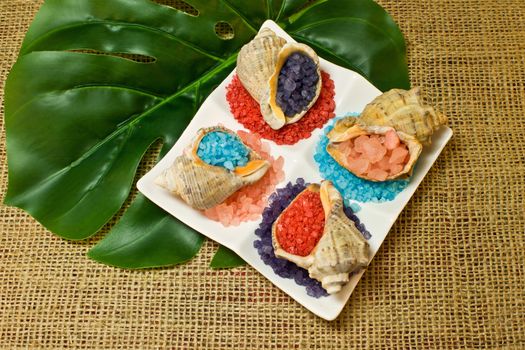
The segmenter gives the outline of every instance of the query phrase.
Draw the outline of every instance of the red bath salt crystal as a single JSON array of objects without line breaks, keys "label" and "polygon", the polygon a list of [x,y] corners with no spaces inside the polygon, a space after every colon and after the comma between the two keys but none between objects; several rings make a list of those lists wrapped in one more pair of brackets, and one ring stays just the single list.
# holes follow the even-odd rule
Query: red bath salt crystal
[{"label": "red bath salt crystal", "polygon": [[296,199],[281,215],[277,224],[276,233],[277,239],[283,250],[289,253],[301,256],[307,256],[314,249],[322,235],[325,223],[324,212],[319,192],[313,192],[308,190],[301,193]]},{"label": "red bath salt crystal", "polygon": [[260,106],[249,94],[236,75],[234,77],[227,88],[226,98],[229,104],[231,112],[235,119],[254,134],[273,141],[277,144],[283,144],[292,145],[303,139],[309,138],[313,130],[320,128],[330,119],[334,116],[335,104],[334,98],[335,94],[334,84],[327,72],[321,72],[322,80],[322,85],[320,94],[317,100],[310,110],[297,122],[292,124],[287,125],[278,130],[272,129],[264,120],[260,112]]},{"label": "red bath salt crystal", "polygon": [[284,170],[283,172],[284,161],[283,157],[273,158],[270,154],[270,149],[267,143],[263,143],[257,135],[243,131],[237,132],[243,142],[257,153],[264,159],[270,162],[270,167],[264,176],[257,182],[239,189],[222,203],[212,208],[203,211],[203,214],[210,219],[219,222],[225,226],[237,226],[241,223],[258,219],[262,213],[268,202],[268,199],[278,183],[284,180]]},{"label": "red bath salt crystal", "polygon": [[396,132],[392,130],[389,130],[385,135],[385,139],[384,144],[387,149],[388,150],[392,150],[399,146],[400,142],[400,140]]}]

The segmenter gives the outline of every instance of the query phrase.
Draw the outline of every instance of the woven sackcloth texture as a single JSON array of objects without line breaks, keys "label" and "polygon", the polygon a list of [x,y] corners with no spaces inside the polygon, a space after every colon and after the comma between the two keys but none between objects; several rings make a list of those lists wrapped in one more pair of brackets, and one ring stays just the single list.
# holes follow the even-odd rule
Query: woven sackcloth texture
[{"label": "woven sackcloth texture", "polygon": [[[316,317],[291,299],[250,267],[213,271],[207,266],[218,245],[208,240],[197,257],[184,265],[170,268],[140,271],[127,271],[98,264],[86,258],[85,253],[109,228],[86,242],[70,242],[54,236],[21,210],[4,206],[0,207],[0,349],[196,349],[201,348],[232,349],[410,349],[525,349],[525,0],[380,0],[396,21],[407,38],[410,75],[413,85],[421,85],[434,106],[449,117],[454,136],[401,215],[338,320],[328,322]],[[42,0],[0,0],[0,101],[3,106],[3,87],[9,71],[15,61],[24,35]],[[5,194],[7,187],[7,168],[2,108],[0,123],[0,193]],[[142,174],[153,164],[151,153],[141,167]]]}]

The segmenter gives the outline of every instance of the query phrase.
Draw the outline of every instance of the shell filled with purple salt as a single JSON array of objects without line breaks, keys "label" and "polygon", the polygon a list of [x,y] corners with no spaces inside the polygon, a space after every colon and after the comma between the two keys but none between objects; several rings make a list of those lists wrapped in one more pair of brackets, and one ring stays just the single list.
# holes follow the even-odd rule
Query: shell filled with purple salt
[{"label": "shell filled with purple salt", "polygon": [[266,123],[274,129],[279,129],[288,124],[294,123],[301,119],[315,103],[320,94],[322,84],[318,57],[314,50],[307,45],[295,43],[288,43],[269,29],[263,29],[253,40],[241,48],[237,61],[237,73],[242,84],[260,105],[261,113]]}]

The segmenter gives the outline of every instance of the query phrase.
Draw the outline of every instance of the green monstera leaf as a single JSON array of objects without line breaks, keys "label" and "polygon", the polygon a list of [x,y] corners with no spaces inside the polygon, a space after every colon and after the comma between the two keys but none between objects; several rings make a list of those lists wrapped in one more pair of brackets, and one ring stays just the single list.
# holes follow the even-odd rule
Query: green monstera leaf
[{"label": "green monstera leaf", "polygon": [[[9,175],[9,185],[5,203],[25,210],[52,232],[64,238],[78,240],[91,236],[113,217],[128,197],[138,165],[148,148],[159,139],[163,142],[161,157],[172,147],[205,98],[234,68],[238,50],[253,37],[265,19],[273,18],[297,40],[311,45],[323,57],[360,73],[381,89],[409,86],[404,39],[396,24],[382,8],[371,0],[265,0],[248,2],[240,0],[186,0],[196,10],[194,15],[146,0],[47,0],[38,13],[26,36],[18,59],[6,82],[5,111]],[[197,253],[202,243],[201,236],[139,195],[111,232],[88,254],[95,260],[115,266],[131,268],[172,265],[189,259]],[[215,266],[230,266],[241,262],[225,249],[214,262]],[[226,39],[215,34],[217,25],[226,23],[233,31],[233,37]]]}]

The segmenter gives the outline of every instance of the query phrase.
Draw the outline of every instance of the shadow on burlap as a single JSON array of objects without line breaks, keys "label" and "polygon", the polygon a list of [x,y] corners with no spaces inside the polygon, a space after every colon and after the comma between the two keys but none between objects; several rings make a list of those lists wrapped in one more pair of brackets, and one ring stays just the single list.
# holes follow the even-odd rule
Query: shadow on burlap
[{"label": "shadow on burlap", "polygon": [[[448,116],[455,135],[398,220],[340,317],[331,323],[315,317],[249,267],[216,272],[207,267],[217,245],[208,241],[196,259],[180,267],[143,271],[127,271],[104,266],[88,260],[84,254],[102,234],[86,242],[69,242],[53,236],[21,210],[1,206],[0,211],[0,347],[4,349],[27,348],[108,348],[141,349],[166,348],[189,349],[195,348],[280,349],[303,348],[335,349],[350,348],[423,348],[427,349],[470,348],[525,349],[525,179],[525,4],[522,0],[492,1],[381,0],[382,4],[398,22],[408,41],[408,57],[412,84],[423,86],[434,105]],[[15,60],[24,34],[41,1],[19,0],[0,0],[0,75],[3,88],[8,71]],[[0,192],[5,193],[7,186],[5,135],[2,117]],[[153,153],[141,166],[141,174],[152,165]]]}]

